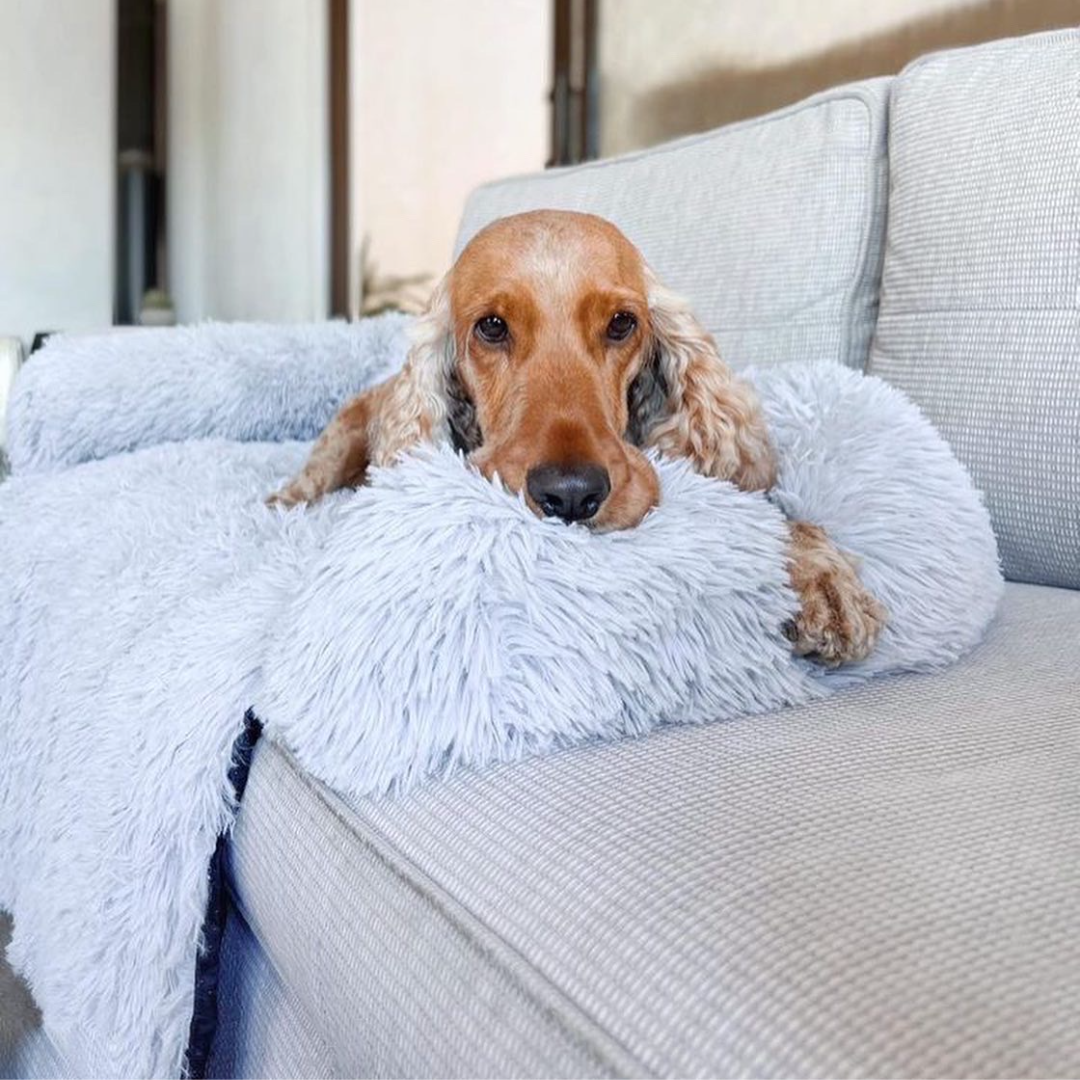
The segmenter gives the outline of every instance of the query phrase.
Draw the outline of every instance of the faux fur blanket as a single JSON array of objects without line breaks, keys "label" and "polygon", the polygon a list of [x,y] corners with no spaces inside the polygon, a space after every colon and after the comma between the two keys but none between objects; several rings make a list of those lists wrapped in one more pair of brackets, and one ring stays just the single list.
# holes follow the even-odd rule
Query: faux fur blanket
[{"label": "faux fur blanket", "polygon": [[[304,331],[218,327],[130,336],[126,363],[91,369],[62,340],[32,359],[16,392],[11,438],[16,474],[0,490],[0,904],[16,916],[10,958],[32,985],[50,1038],[76,1075],[173,1076],[184,1066],[210,857],[235,810],[227,769],[249,706],[313,774],[345,794],[388,793],[422,779],[591,740],[642,734],[661,724],[707,722],[809,700],[880,673],[940,668],[976,644],[993,614],[1001,589],[994,538],[979,498],[947,447],[910,403],[880,381],[829,365],[794,366],[755,374],[781,455],[781,481],[772,501],[696,476],[681,462],[661,462],[662,504],[634,531],[600,536],[535,518],[519,499],[493,487],[449,450],[428,451],[375,476],[372,486],[291,513],[266,508],[261,499],[302,462],[306,444],[235,441],[312,434],[345,396],[401,359],[400,322]],[[861,554],[864,579],[892,613],[877,651],[864,663],[830,673],[792,657],[780,628],[795,608],[786,573],[784,512],[822,524],[840,545]],[[305,355],[291,358],[279,344],[298,332],[315,342]],[[63,409],[62,423],[37,411]]]}]

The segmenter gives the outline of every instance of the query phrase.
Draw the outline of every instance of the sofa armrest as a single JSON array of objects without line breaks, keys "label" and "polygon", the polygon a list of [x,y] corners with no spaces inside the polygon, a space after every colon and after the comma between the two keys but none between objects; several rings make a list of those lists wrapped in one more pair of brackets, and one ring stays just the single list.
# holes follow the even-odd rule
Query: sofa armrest
[{"label": "sofa armrest", "polygon": [[6,443],[6,413],[15,377],[23,361],[23,347],[20,337],[0,337],[0,457],[2,457]]}]

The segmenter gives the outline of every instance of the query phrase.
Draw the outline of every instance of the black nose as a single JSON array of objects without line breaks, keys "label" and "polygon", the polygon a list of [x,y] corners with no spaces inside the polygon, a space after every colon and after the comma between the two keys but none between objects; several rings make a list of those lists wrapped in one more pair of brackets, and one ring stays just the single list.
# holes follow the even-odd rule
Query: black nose
[{"label": "black nose", "polygon": [[595,465],[576,466],[540,465],[529,470],[526,480],[528,494],[545,515],[559,517],[568,523],[593,518],[610,492],[610,480],[606,469]]}]

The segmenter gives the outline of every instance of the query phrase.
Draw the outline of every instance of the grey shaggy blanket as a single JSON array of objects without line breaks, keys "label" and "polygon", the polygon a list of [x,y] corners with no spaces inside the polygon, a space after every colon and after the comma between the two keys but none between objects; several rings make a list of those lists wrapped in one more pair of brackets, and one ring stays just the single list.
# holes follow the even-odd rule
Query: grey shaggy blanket
[{"label": "grey shaggy blanket", "polygon": [[[389,793],[431,777],[593,740],[642,735],[662,724],[711,722],[812,699],[880,674],[940,668],[977,644],[1002,590],[994,538],[979,497],[945,444],[905,397],[881,382],[832,365],[799,365],[754,373],[781,457],[780,482],[771,499],[699,477],[680,462],[659,462],[663,503],[634,531],[605,535],[536,519],[518,498],[488,483],[449,449],[428,450],[309,510],[269,510],[261,500],[300,465],[310,439],[345,398],[404,358],[403,320],[303,328],[219,326],[52,343],[29,362],[16,388],[11,419],[12,478],[0,488],[0,906],[16,916],[10,960],[30,981],[51,1040],[74,1075],[177,1076],[184,1062],[211,854],[236,809],[227,774],[234,740],[250,707],[311,773],[345,794]],[[842,547],[861,554],[863,579],[891,611],[890,622],[875,653],[863,663],[829,672],[792,657],[781,627],[796,609],[785,566],[785,514],[822,524]]]}]

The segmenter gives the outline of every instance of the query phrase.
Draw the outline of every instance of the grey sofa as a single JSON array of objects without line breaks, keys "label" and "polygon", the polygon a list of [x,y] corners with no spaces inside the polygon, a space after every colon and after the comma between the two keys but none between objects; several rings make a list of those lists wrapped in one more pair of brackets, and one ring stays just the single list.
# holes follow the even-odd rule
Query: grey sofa
[{"label": "grey sofa", "polygon": [[781,113],[614,161],[502,182],[476,191],[465,212],[459,245],[486,221],[513,210],[546,205],[594,210],[619,222],[670,285],[688,295],[734,366],[820,357],[863,368],[905,390],[937,424],[987,496],[1009,585],[986,643],[943,675],[895,677],[805,708],[582,749],[431,785],[404,799],[346,804],[301,772],[279,746],[260,745],[229,851],[229,881],[236,908],[227,930],[219,1032],[211,1067],[220,1075],[452,1075],[1067,1076],[1080,1071],[1080,30],[929,56],[896,77],[831,91]]}]

